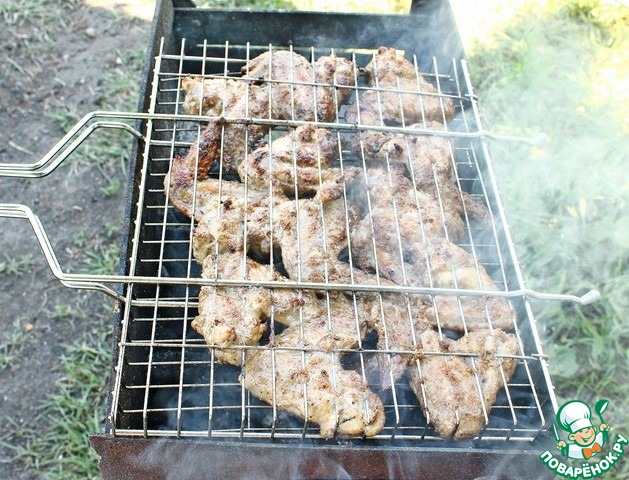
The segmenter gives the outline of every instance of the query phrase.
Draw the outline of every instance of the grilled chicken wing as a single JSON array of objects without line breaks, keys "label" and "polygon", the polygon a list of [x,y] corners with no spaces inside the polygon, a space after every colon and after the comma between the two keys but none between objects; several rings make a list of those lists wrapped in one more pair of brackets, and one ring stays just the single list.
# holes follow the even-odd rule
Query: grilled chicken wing
[{"label": "grilled chicken wing", "polygon": [[[416,244],[412,254],[414,263],[422,273],[416,278],[417,285],[430,286],[437,288],[447,288],[481,290],[494,293],[499,290],[483,266],[479,264],[472,255],[460,247],[442,238],[425,244]],[[493,296],[456,296],[436,295],[433,302],[432,322],[440,328],[462,332],[489,328],[489,327],[507,330],[514,329],[515,317],[509,302],[504,298]]]},{"label": "grilled chicken wing", "polygon": [[269,185],[273,185],[287,195],[296,196],[312,195],[317,191],[322,183],[342,176],[339,168],[329,168],[338,152],[338,141],[335,134],[330,131],[316,127],[311,124],[306,124],[277,139],[270,144],[265,144],[249,154],[247,161],[240,164],[238,171],[241,179],[248,182],[251,187],[268,191]]},{"label": "grilled chicken wing", "polygon": [[[410,384],[418,399],[428,421],[442,437],[458,440],[472,438],[480,433],[485,423],[485,411],[487,415],[495,402],[498,392],[511,377],[517,365],[517,359],[498,357],[503,355],[512,356],[517,354],[518,348],[516,337],[500,330],[471,332],[457,341],[439,337],[437,333],[428,329],[419,338],[423,352],[411,369]],[[481,357],[453,355],[463,353],[476,355]]]},{"label": "grilled chicken wing", "polygon": [[[299,320],[298,311],[300,307],[315,303],[316,297],[309,292],[282,289],[272,290],[260,287],[219,287],[203,286],[200,291],[198,313],[192,323],[192,327],[203,336],[207,343],[219,347],[215,351],[216,358],[221,362],[240,366],[245,350],[234,348],[257,345],[267,327],[267,323],[271,318],[280,323],[291,325]],[[202,276],[209,279],[267,281],[281,281],[286,279],[268,265],[264,265],[244,257],[242,252],[207,255],[203,262]]]},{"label": "grilled chicken wing", "polygon": [[359,338],[363,338],[365,334],[366,319],[361,318],[361,309],[354,309],[353,305],[342,293],[330,298],[329,315],[326,308],[310,309],[302,324],[292,326],[274,337],[269,349],[256,351],[247,358],[241,382],[253,395],[295,415],[320,425],[320,434],[327,439],[337,434],[344,436],[364,435],[371,436],[378,434],[384,426],[384,407],[379,397],[371,391],[359,373],[351,370],[346,370],[341,366],[339,349],[349,349],[355,347]]},{"label": "grilled chicken wing", "polygon": [[419,74],[414,65],[392,48],[380,47],[370,63],[365,67],[365,76],[368,86],[377,90],[368,90],[360,95],[357,101],[349,106],[345,118],[348,123],[357,123],[370,126],[383,125],[407,125],[428,120],[440,120],[454,116],[454,104],[451,99],[441,96],[439,91]]},{"label": "grilled chicken wing", "polygon": [[449,204],[440,205],[432,196],[415,189],[411,181],[404,176],[400,168],[391,168],[390,172],[380,168],[370,168],[365,176],[366,184],[364,190],[357,195],[357,202],[365,212],[362,218],[351,232],[352,250],[356,264],[360,268],[377,269],[382,276],[399,284],[409,284],[411,271],[405,273],[407,252],[417,243],[423,243],[431,239],[445,237],[458,238],[463,234],[464,226],[461,218],[454,209],[449,208]]},{"label": "grilled chicken wing", "polygon": [[[263,85],[270,85],[271,109],[271,117],[277,119],[315,121],[330,122],[334,120],[339,107],[351,92],[351,87],[355,85],[355,65],[348,60],[335,55],[319,58],[313,65],[303,56],[289,51],[278,50],[270,52],[266,52],[252,60],[241,69],[241,73],[247,78],[270,83]],[[335,95],[335,86],[340,88]]]},{"label": "grilled chicken wing", "polygon": [[323,185],[313,198],[296,200],[284,202],[274,210],[274,236],[280,249],[284,266],[291,279],[312,282],[350,282],[351,270],[347,264],[339,261],[339,256],[348,246],[347,228],[351,228],[357,218],[357,209],[350,202],[343,198],[343,185],[361,172],[355,168],[346,168],[342,179],[336,179]]}]

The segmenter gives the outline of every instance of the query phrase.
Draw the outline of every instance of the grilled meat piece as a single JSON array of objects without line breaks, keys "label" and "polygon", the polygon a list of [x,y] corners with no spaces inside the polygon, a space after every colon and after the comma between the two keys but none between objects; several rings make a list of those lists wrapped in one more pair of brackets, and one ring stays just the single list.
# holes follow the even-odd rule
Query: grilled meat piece
[{"label": "grilled meat piece", "polygon": [[[365,153],[368,158],[383,162],[389,161],[406,165],[409,169],[416,188],[437,197],[436,189],[444,190],[444,186],[451,187],[456,187],[455,183],[456,179],[453,167],[452,149],[447,138],[429,134],[413,135],[405,135],[376,132],[364,132],[365,137],[361,137]],[[407,128],[437,132],[446,130],[444,125],[435,121],[427,122],[425,127],[421,124],[412,124]]]},{"label": "grilled meat piece", "polygon": [[348,107],[345,118],[347,123],[356,123],[369,126],[388,125],[408,125],[429,120],[442,120],[452,117],[455,111],[453,101],[449,98],[441,96],[439,91],[419,74],[414,65],[392,48],[380,47],[370,63],[365,67],[365,76],[368,86],[377,90],[368,90],[359,95],[358,102],[354,102]]},{"label": "grilled meat piece", "polygon": [[[183,214],[196,220],[198,224],[194,231],[193,250],[196,259],[201,263],[207,255],[220,251],[236,252],[244,250],[246,241],[246,252],[268,257],[271,250],[271,225],[270,216],[271,206],[287,200],[283,193],[275,189],[267,190],[246,189],[243,183],[206,178],[209,169],[199,156],[199,162],[193,161],[188,157],[174,157],[169,174],[164,178],[164,188],[168,195],[170,203]],[[245,240],[245,227],[247,235]]]},{"label": "grilled meat piece", "polygon": [[[299,251],[302,250],[303,280],[323,281],[325,275],[324,270],[328,267],[330,281],[349,275],[346,264],[334,267],[342,250],[347,247],[346,216],[352,225],[357,215],[355,208],[348,202],[347,211],[342,197],[345,182],[349,182],[361,172],[356,168],[346,168],[343,177],[333,176],[323,182],[313,199],[289,200],[280,190],[245,189],[245,184],[209,178],[195,184],[188,181],[191,176],[183,159],[175,159],[170,175],[165,178],[165,186],[169,191],[171,203],[180,211],[189,216],[194,216],[198,223],[193,239],[195,257],[201,262],[207,255],[216,251],[236,252],[244,249],[246,240],[247,251],[262,256],[268,256],[273,246],[271,242],[271,227],[274,233],[273,243],[281,248],[285,267],[293,280],[299,277]],[[271,226],[271,209],[273,213],[273,226]]]},{"label": "grilled meat piece", "polygon": [[243,251],[261,257],[268,257],[273,247],[271,233],[271,206],[277,207],[287,199],[279,192],[274,192],[271,198],[269,193],[246,188],[240,183],[209,179],[197,185],[197,197],[201,197],[198,203],[201,218],[194,232],[193,243],[193,250],[196,258],[200,261],[207,255],[216,251],[238,252]]},{"label": "grilled meat piece", "polygon": [[[351,93],[351,87],[355,85],[355,65],[349,60],[332,55],[328,57],[321,57],[313,65],[303,56],[290,51],[277,50],[270,52],[266,52],[252,60],[240,70],[245,78],[265,82],[264,86],[270,86],[271,108],[271,117],[276,119],[329,122],[333,121],[340,106]],[[336,93],[335,86],[340,87]]]},{"label": "grilled meat piece", "polygon": [[[434,197],[414,188],[413,183],[405,176],[400,168],[393,166],[389,172],[380,168],[369,168],[365,177],[365,188],[359,191],[356,201],[366,213],[351,232],[352,250],[356,264],[359,268],[377,270],[384,277],[400,284],[409,284],[412,280],[408,278],[411,272],[405,272],[407,252],[417,243],[423,243],[431,239],[445,237],[457,239],[463,234],[464,225],[459,214],[446,203],[441,206]],[[369,203],[366,197],[369,193]]]},{"label": "grilled meat piece", "polygon": [[[216,345],[215,356],[221,362],[240,366],[245,351],[234,347],[244,347],[258,344],[272,316],[275,321],[290,325],[299,321],[299,307],[315,303],[316,299],[313,293],[284,289],[272,290],[260,287],[219,287],[203,286],[200,291],[198,313],[191,325],[211,345]],[[264,281],[281,281],[286,279],[268,265],[264,265],[244,256],[242,252],[229,254],[209,255],[203,260],[202,278],[215,279]]]},{"label": "grilled meat piece", "polygon": [[[419,338],[423,352],[411,369],[410,384],[418,399],[428,421],[443,438],[453,438],[457,440],[472,438],[479,434],[485,423],[485,412],[489,415],[498,393],[510,379],[517,365],[517,359],[497,357],[503,355],[511,356],[518,354],[518,344],[515,336],[496,329],[492,332],[488,331],[478,331],[469,333],[457,341],[439,337],[437,333],[431,330],[424,331]],[[454,353],[475,354],[481,358],[453,355]]]},{"label": "grilled meat piece", "polygon": [[[334,52],[330,55],[320,57],[314,64],[316,82],[318,84],[316,93],[318,98],[330,96],[333,100],[328,103],[329,108],[325,109],[321,101],[318,104],[319,121],[326,121],[331,122],[336,119],[336,115],[341,105],[345,103],[352,94],[355,86],[358,75],[358,69],[355,63],[345,58],[339,57]],[[333,107],[332,111],[329,110]]]},{"label": "grilled meat piece", "polygon": [[[411,254],[413,258],[412,262],[417,269],[416,285],[440,288],[471,289],[492,292],[500,291],[485,269],[472,255],[460,247],[442,238],[423,244],[416,244]],[[438,295],[434,297],[431,322],[441,328],[460,332],[494,328],[509,330],[513,329],[515,324],[515,314],[508,301],[504,298],[493,296],[454,296]]]},{"label": "grilled meat piece", "polygon": [[351,279],[351,268],[339,260],[339,256],[348,246],[347,228],[351,229],[357,218],[357,209],[343,197],[343,185],[361,172],[356,168],[345,168],[344,177],[324,184],[313,198],[288,201],[281,204],[273,212],[274,237],[280,249],[284,266],[291,279],[310,282],[340,282],[349,283]]},{"label": "grilled meat piece", "polygon": [[353,304],[342,294],[330,295],[329,315],[326,308],[308,308],[303,323],[292,326],[274,337],[269,349],[257,351],[248,356],[240,382],[255,396],[297,416],[320,425],[320,433],[325,438],[330,438],[337,434],[341,436],[376,435],[383,429],[385,420],[383,404],[378,396],[370,390],[363,378],[357,372],[341,367],[339,349],[349,349],[356,346],[358,338],[364,338],[366,331],[366,319],[360,317],[362,308],[354,309]]},{"label": "grilled meat piece", "polygon": [[[431,196],[440,203],[446,205],[461,216],[466,215],[480,222],[487,222],[489,218],[489,212],[484,204],[460,189],[457,180],[455,163],[453,157],[453,149],[449,140],[445,137],[430,134],[404,135],[370,131],[365,130],[358,135],[359,147],[364,153],[366,158],[374,163],[400,163],[406,165],[415,188]],[[434,132],[445,131],[446,127],[438,122],[432,121],[425,124],[413,124],[407,128]]]},{"label": "grilled meat piece", "polygon": [[311,124],[306,124],[277,139],[270,144],[265,144],[249,154],[247,161],[240,164],[238,171],[241,179],[248,182],[248,186],[267,191],[270,185],[274,185],[285,194],[291,196],[302,196],[315,194],[322,183],[341,176],[340,168],[329,168],[338,152],[338,141],[335,135],[330,131],[316,127]]},{"label": "grilled meat piece", "polygon": [[[219,116],[234,119],[268,118],[269,93],[267,88],[252,84],[244,80],[208,78],[191,76],[182,79],[182,88],[185,93],[185,99],[183,105],[184,112],[191,115]],[[241,162],[245,160],[250,148],[268,132],[268,127],[264,125],[229,123],[219,120],[209,122],[209,126],[202,132],[197,145],[193,145],[187,156],[195,155],[194,149],[201,150],[200,145],[212,145],[214,161],[220,162],[220,166],[224,172],[235,172]]]},{"label": "grilled meat piece", "polygon": [[[437,328],[462,332],[471,332],[491,328],[509,330],[514,329],[515,317],[508,301],[504,298],[487,296],[451,296],[439,295],[431,297],[424,295],[406,297],[392,294],[382,294],[381,297],[372,297],[369,305],[371,318],[370,323],[378,333],[378,348],[383,351],[405,351],[412,352],[417,350],[417,339],[427,328]],[[396,265],[405,267],[407,285],[439,288],[478,289],[497,292],[497,287],[482,265],[478,265],[469,253],[444,239],[434,239],[426,243],[417,243],[409,247],[407,261]],[[383,389],[388,389],[402,374],[407,364],[412,358],[411,354],[391,353],[378,356],[381,385]],[[386,271],[381,272],[386,277]]]},{"label": "grilled meat piece", "polygon": [[213,141],[211,148],[221,154],[211,157],[216,161],[220,161],[222,171],[227,173],[236,171],[241,162],[245,160],[250,150],[270,129],[266,126],[248,122],[244,125],[237,120],[256,119],[269,119],[331,122],[335,119],[338,109],[351,93],[351,88],[355,83],[355,65],[348,60],[333,55],[319,58],[313,66],[303,56],[287,51],[274,51],[265,53],[255,58],[242,68],[243,78],[208,78],[193,76],[182,78],[182,88],[185,93],[183,109],[186,114],[225,117],[236,122],[219,122],[221,135],[217,137],[214,127],[204,130],[197,144],[192,147],[188,155],[195,159],[197,151],[202,152]]},{"label": "grilled meat piece", "polygon": [[[195,181],[200,181],[207,178],[214,163],[220,156],[222,141],[221,142],[223,122],[217,121],[212,121],[202,131],[198,141],[192,145],[185,157],[174,155],[170,173],[165,182],[165,191],[170,191],[171,196],[176,201],[179,189],[183,189],[193,185]],[[189,217],[192,214],[186,213]]]},{"label": "grilled meat piece", "polygon": [[378,334],[377,349],[385,353],[376,356],[378,374],[382,390],[388,390],[402,376],[412,357],[412,353],[404,354],[396,352],[403,351],[413,352],[417,350],[418,338],[426,329],[430,328],[430,323],[427,317],[427,311],[431,306],[430,301],[423,296],[399,295],[388,293],[367,296],[360,294],[370,318],[369,324]]},{"label": "grilled meat piece", "polygon": [[218,251],[236,252],[245,249],[245,227],[246,229],[246,252],[268,257],[272,247],[271,242],[270,203],[276,205],[288,199],[280,192],[274,191],[272,200],[269,191],[260,191],[253,189],[246,190],[244,184],[210,178],[198,182],[195,189],[194,181],[188,184],[189,172],[179,163],[180,159],[175,159],[172,165],[171,172],[165,179],[165,187],[169,192],[169,200],[174,207],[187,216],[194,217],[198,224],[194,232],[193,247],[195,257],[200,263],[209,254]]}]

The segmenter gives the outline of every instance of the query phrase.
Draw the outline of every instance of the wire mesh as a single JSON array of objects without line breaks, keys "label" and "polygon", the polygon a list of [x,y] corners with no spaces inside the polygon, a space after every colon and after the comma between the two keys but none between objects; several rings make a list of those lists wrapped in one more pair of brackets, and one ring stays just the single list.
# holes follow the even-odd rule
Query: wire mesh
[{"label": "wire mesh", "polygon": [[[154,74],[150,114],[169,114],[148,121],[129,272],[134,275],[181,279],[178,283],[130,285],[127,292],[110,419],[114,436],[161,436],[322,441],[319,425],[308,420],[316,400],[304,385],[299,416],[287,412],[278,396],[277,373],[285,367],[278,357],[297,362],[297,369],[308,370],[310,357],[317,353],[329,356],[332,389],[341,388],[339,376],[351,370],[382,399],[386,421],[382,430],[368,439],[388,445],[427,440],[444,441],[432,425],[430,408],[420,408],[428,403],[422,364],[425,358],[443,359],[446,366],[465,358],[471,367],[474,389],[466,394],[482,397],[485,379],[478,373],[486,359],[478,352],[436,351],[423,348],[415,321],[415,303],[424,298],[440,341],[457,338],[476,328],[467,323],[464,299],[470,296],[485,299],[523,288],[490,164],[489,155],[465,63],[457,60],[442,66],[433,58],[431,70],[419,73],[418,58],[408,58],[416,71],[416,88],[380,86],[376,52],[355,49],[328,51],[268,45],[187,45],[184,40],[177,51],[160,50]],[[292,147],[292,211],[280,205],[275,188],[266,186],[269,200],[268,253],[252,257],[270,272],[256,287],[246,266],[251,212],[247,206],[258,200],[245,169],[244,175],[225,170],[230,145],[224,141],[209,178],[217,181],[216,199],[223,208],[227,189],[237,183],[244,193],[243,250],[235,253],[241,263],[230,278],[218,265],[229,254],[213,244],[214,268],[204,270],[195,258],[195,232],[203,214],[204,179],[195,178],[190,189],[191,217],[185,216],[173,206],[168,176],[175,158],[184,157],[202,141],[207,122],[220,120],[222,137],[235,126],[244,146],[243,159],[251,156],[264,143],[272,152],[274,141],[300,126],[311,125],[331,131],[339,151],[331,166],[344,174],[357,168],[366,186],[371,170],[363,133],[380,133],[407,143],[413,138],[444,138],[448,166],[455,176],[454,200],[460,204],[463,233],[451,239],[445,191],[441,191],[434,165],[435,194],[444,240],[454,242],[469,254],[474,287],[457,284],[457,272],[452,270],[453,288],[439,288],[429,269],[422,285],[407,267],[401,206],[395,196],[389,205],[394,249],[403,285],[427,290],[393,292],[379,253],[378,187],[361,189],[362,216],[372,234],[365,247],[346,240],[340,259],[349,273],[342,281],[333,276],[336,259],[330,257],[328,238],[336,226],[322,203],[313,210],[320,216],[320,246],[303,231],[303,221],[317,194],[299,195],[296,143]],[[547,428],[552,417],[551,386],[539,349],[535,325],[526,298],[517,295],[509,300],[510,322],[506,329],[514,334],[518,349],[511,354],[496,354],[498,375],[504,384],[492,406],[481,401],[484,428],[471,440],[452,444],[464,447],[496,441],[531,441]],[[263,322],[266,330],[259,343],[229,346],[235,360],[227,365],[217,344],[209,343],[190,326],[199,312],[201,288],[188,281],[203,276],[215,280],[215,286],[204,287],[207,295],[246,296],[254,289],[268,291],[274,300],[291,291],[297,297],[293,328],[298,328],[300,343],[294,346],[280,344],[285,327],[273,307]],[[342,103],[336,87],[332,100],[334,119],[320,119],[316,109],[307,117],[291,108],[289,116],[274,118],[273,95],[288,86],[287,105],[294,106],[301,87],[309,88],[317,105],[317,89],[328,88],[314,77],[294,79],[296,69],[291,56],[288,80],[248,79],[250,61],[263,53],[283,51],[302,55],[312,63],[324,55],[336,55],[358,64],[349,102]],[[304,317],[309,315],[304,297],[316,297],[329,332],[334,332],[339,288],[353,319],[355,340],[348,345],[337,343],[327,348],[308,343]],[[182,82],[191,75],[199,76],[201,88],[223,82],[223,97],[213,98],[220,112],[212,117],[199,104],[197,121],[186,116]],[[270,100],[265,115],[256,116],[248,99],[244,116],[231,116],[227,102],[227,82],[243,83],[245,100],[263,82]],[[253,355],[271,355],[270,398],[263,402],[247,390],[248,362]],[[289,211],[296,217],[295,272],[278,249],[277,211]],[[356,197],[347,181],[340,184],[341,231],[351,240]],[[413,359],[408,370],[415,369],[419,379],[417,396],[409,384],[409,371],[399,378],[388,368],[388,383],[376,372],[402,354]],[[411,339],[402,346],[395,344],[390,318],[391,298],[405,317]],[[405,177],[413,184],[415,212],[423,240],[429,238],[433,220],[425,216],[412,167]],[[393,98],[399,101],[401,121],[396,127],[384,123],[382,101]],[[442,320],[441,302],[453,303],[462,327],[456,335]],[[359,249],[371,248],[374,264],[365,278],[353,261]],[[385,173],[382,188],[394,190],[395,162],[386,154],[380,166]],[[403,105],[410,94],[419,105],[419,118],[413,127],[406,119]],[[321,277],[312,278],[307,261],[314,250],[323,255]],[[376,94],[378,122],[363,122],[368,107],[365,94]],[[423,104],[437,100],[441,129],[431,124]],[[489,213],[486,222],[476,221],[467,205],[483,204]],[[488,306],[483,315],[490,336],[497,329]],[[373,61],[375,84],[368,85],[364,67]],[[347,123],[349,104],[356,105],[357,124]],[[319,150],[316,183],[320,189],[324,173]],[[366,296],[373,314],[371,321],[363,320]],[[518,362],[512,377],[504,363]],[[213,313],[224,319],[229,315],[215,307]],[[273,277],[273,268],[290,279]],[[424,78],[434,89],[429,91],[419,79]],[[214,221],[221,220],[221,209],[216,209]],[[373,333],[375,324],[380,325],[379,337]],[[337,430],[340,424],[339,411],[335,411]],[[267,71],[274,71],[271,54]],[[455,115],[445,114],[451,103]],[[321,287],[312,293],[313,282]],[[360,291],[368,284],[369,294]]]}]

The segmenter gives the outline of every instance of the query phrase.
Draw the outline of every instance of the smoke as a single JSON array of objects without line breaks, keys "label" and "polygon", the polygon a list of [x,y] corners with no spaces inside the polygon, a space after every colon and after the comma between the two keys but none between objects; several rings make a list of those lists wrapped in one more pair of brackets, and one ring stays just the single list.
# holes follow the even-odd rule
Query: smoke
[{"label": "smoke", "polygon": [[[618,62],[623,43],[600,17],[589,22],[583,19],[596,18],[596,11],[573,18],[570,8],[576,8],[576,2],[566,2],[560,10],[547,3],[535,12],[523,8],[488,41],[474,46],[470,60],[485,118],[490,120],[492,132],[530,137],[541,131],[548,135],[549,142],[541,148],[498,142],[494,144],[494,162],[519,256],[528,286],[543,291],[582,294],[592,288],[600,289],[603,299],[588,307],[549,302],[533,304],[545,342],[551,371],[560,398],[573,398],[577,391],[581,398],[615,397],[619,403],[626,397],[626,388],[618,386],[617,376],[622,375],[625,349],[619,340],[624,334],[629,313],[626,266],[629,255],[627,212],[629,201],[626,179],[626,154],[629,144],[626,134],[626,88],[620,88],[620,81],[627,76],[627,68]],[[613,9],[610,5],[607,14],[613,19]],[[619,426],[627,422],[618,415]]]}]

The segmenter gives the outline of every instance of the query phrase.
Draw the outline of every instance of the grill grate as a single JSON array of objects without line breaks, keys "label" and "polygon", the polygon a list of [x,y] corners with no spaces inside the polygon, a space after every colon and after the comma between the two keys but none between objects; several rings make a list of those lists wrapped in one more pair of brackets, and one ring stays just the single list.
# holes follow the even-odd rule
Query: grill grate
[{"label": "grill grate", "polygon": [[[190,321],[197,313],[200,287],[193,281],[202,275],[191,248],[195,222],[178,213],[169,203],[163,184],[175,154],[183,155],[199,139],[208,117],[191,118],[183,113],[182,79],[188,74],[200,74],[207,78],[234,78],[248,59],[280,47],[205,43],[191,46],[182,41],[177,52],[162,45],[156,61],[149,114],[158,114],[147,121],[141,180],[138,186],[138,205],[129,271],[134,276],[163,278],[165,283],[128,285],[112,400],[110,424],[113,436],[162,436],[255,439],[305,439],[320,442],[319,428],[255,398],[238,381],[244,369],[217,363],[214,350],[191,328]],[[486,204],[491,213],[490,225],[475,224],[464,211],[465,234],[458,244],[473,255],[478,279],[483,268],[490,274],[499,291],[488,294],[509,296],[513,314],[513,329],[519,348],[517,369],[489,412],[485,411],[486,427],[478,437],[468,442],[451,442],[454,447],[498,441],[531,441],[547,429],[552,417],[551,385],[541,358],[532,315],[525,296],[519,294],[522,284],[491,169],[486,134],[482,128],[465,61],[455,61],[441,66],[434,57],[428,70],[421,74],[436,86],[441,105],[446,97],[454,101],[456,113],[453,119],[442,118],[446,131],[417,130],[404,127],[357,126],[359,130],[376,130],[413,135],[429,135],[447,137],[458,186]],[[387,421],[383,431],[368,441],[392,444],[421,440],[443,441],[424,417],[415,396],[404,379],[398,380],[390,391],[383,391],[370,377],[369,366],[377,354],[410,353],[394,349],[378,349],[373,335],[358,341],[360,349],[332,351],[344,355],[343,366],[357,371],[383,399]],[[318,285],[301,281],[269,282],[258,283],[270,288],[318,289],[327,300],[331,290],[354,291],[354,303],[358,291],[394,292],[398,295],[488,295],[487,291],[359,285],[338,285],[328,282]],[[349,138],[356,128],[343,123],[344,108],[340,110],[338,122],[318,124],[335,132],[340,146],[339,165],[365,167],[365,157],[351,145]],[[271,126],[273,134],[310,122],[300,121],[249,118],[244,121]],[[354,60],[357,65],[365,66],[376,52],[372,50],[335,50],[336,55]],[[294,48],[294,52],[313,60],[331,50]],[[219,286],[252,285],[252,281],[216,281]],[[361,70],[354,96],[366,89]],[[267,335],[259,345],[248,350],[270,349]],[[455,353],[426,352],[422,355],[442,355],[449,359]],[[272,317],[269,330],[281,329]],[[213,173],[227,181],[235,178]],[[419,72],[419,64],[415,57],[412,61]],[[244,120],[226,118],[227,123]],[[271,252],[271,264],[278,263]],[[440,334],[449,334],[438,325]],[[507,376],[501,366],[501,377]]]}]

